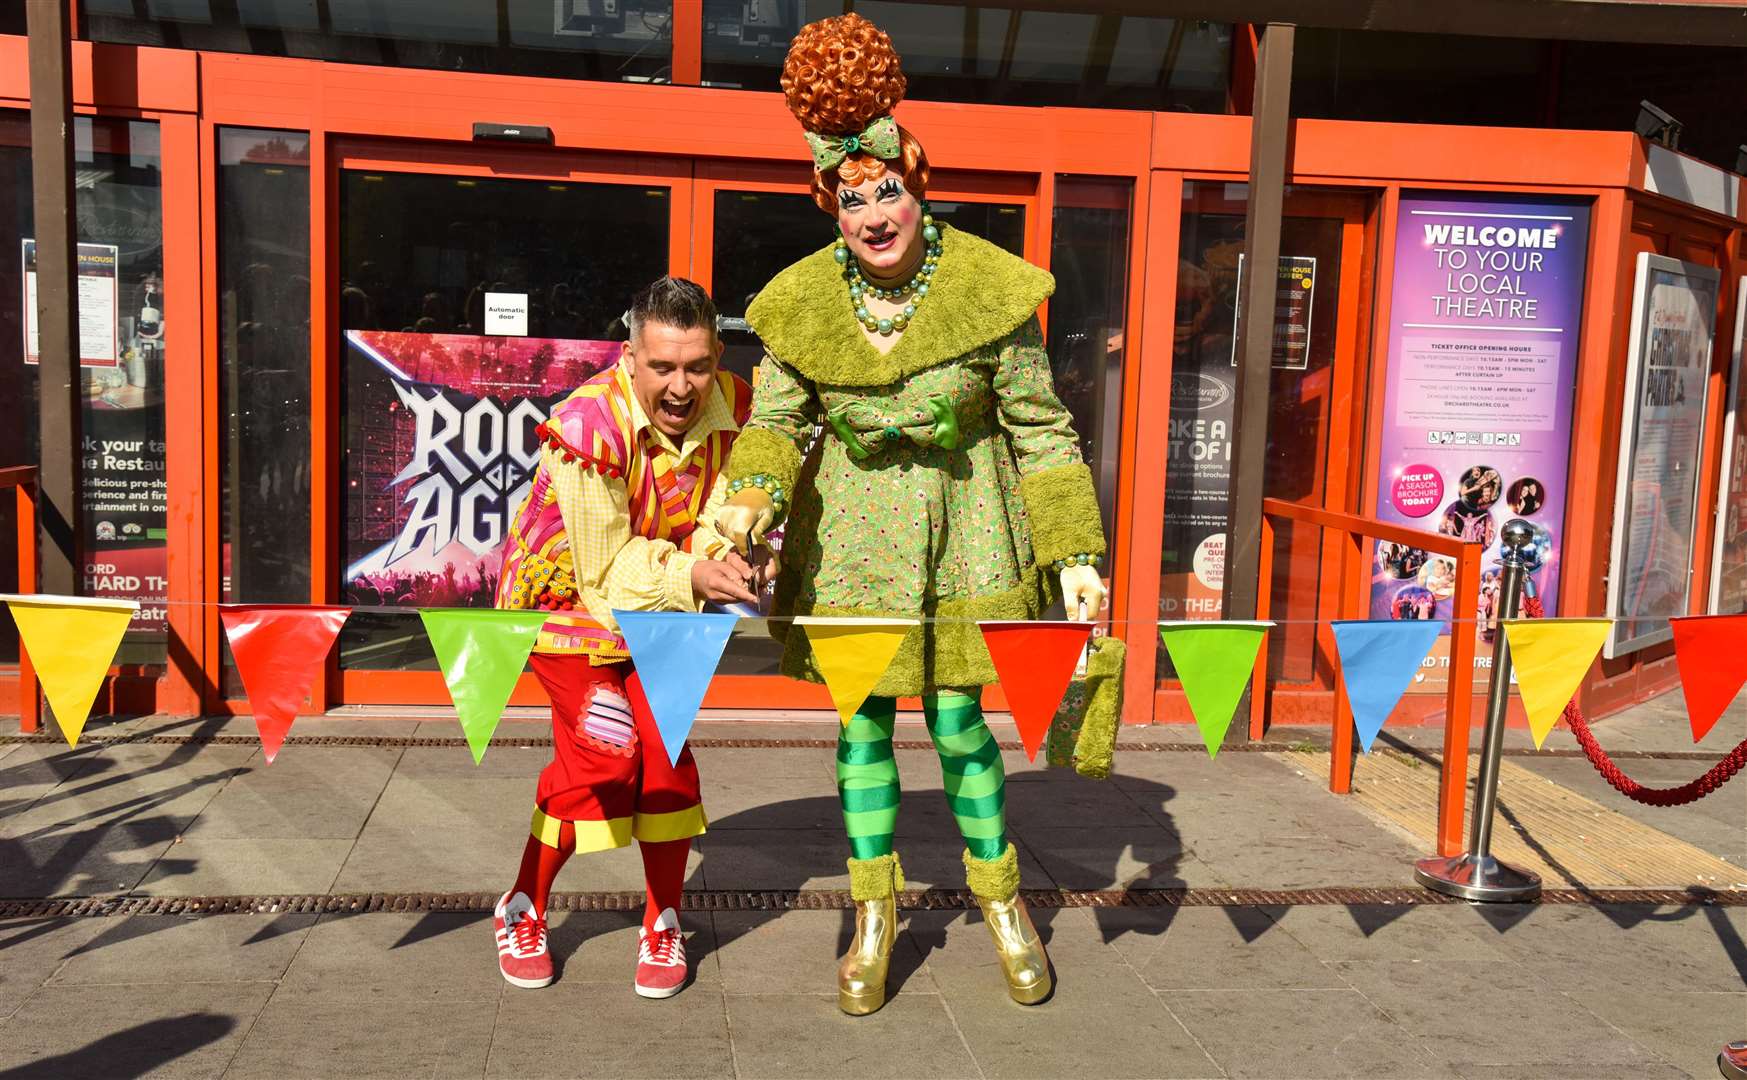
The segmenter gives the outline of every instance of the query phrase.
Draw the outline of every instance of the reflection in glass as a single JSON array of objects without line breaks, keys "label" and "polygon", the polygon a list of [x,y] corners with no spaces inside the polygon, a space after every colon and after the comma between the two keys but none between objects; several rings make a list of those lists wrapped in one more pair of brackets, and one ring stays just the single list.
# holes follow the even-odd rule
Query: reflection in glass
[{"label": "reflection in glass", "polygon": [[[1228,111],[1227,88],[1231,42],[1231,25],[1191,20],[887,0],[858,0],[852,7],[889,33],[903,58],[911,99],[1005,104],[1154,109],[1220,113]],[[850,10],[850,3],[801,4],[796,0],[764,0],[754,5],[735,0],[704,0],[703,78],[706,85],[775,91],[788,44],[802,23]]]},{"label": "reflection in glass", "polygon": [[538,453],[532,431],[559,399],[617,358],[625,332],[619,320],[635,290],[667,272],[671,189],[659,187],[346,171],[340,181],[340,292],[342,368],[342,598],[358,608],[341,637],[341,666],[374,669],[435,668],[434,657],[411,607],[491,607],[506,519],[524,496]]},{"label": "reflection in glass", "polygon": [[[1235,359],[1236,301],[1243,244],[1246,187],[1190,181],[1185,186],[1174,341],[1159,614],[1164,619],[1212,619],[1220,617],[1236,403]],[[1315,260],[1307,348],[1288,359],[1279,342],[1270,385],[1270,408],[1264,489],[1267,496],[1314,503],[1322,500],[1329,438],[1330,382],[1335,349],[1342,250],[1342,220],[1294,213],[1289,201],[1282,224],[1281,259]],[[1277,526],[1273,590],[1276,619],[1316,618],[1320,579],[1319,530]],[[1313,627],[1294,623],[1269,636],[1280,677],[1301,682],[1313,676]],[[1176,678],[1167,654],[1159,649],[1159,678]]]},{"label": "reflection in glass", "polygon": [[161,0],[148,5],[137,0],[80,0],[83,35],[95,41],[326,60],[360,64],[609,81],[667,82],[671,72],[672,0],[426,0],[420,3],[384,3],[379,0],[339,0],[289,4],[273,0],[241,0],[215,4],[202,0]]},{"label": "reflection in glass", "polygon": [[[219,278],[219,388],[225,428],[220,447],[221,598],[228,603],[310,602],[310,325],[308,136],[301,132],[220,129],[217,171]],[[244,693],[226,641],[220,689],[229,698]]]},{"label": "reflection in glass", "polygon": [[[79,117],[74,126],[77,230],[82,273],[81,348],[82,425],[89,453],[81,474],[83,594],[137,599],[143,605],[117,655],[117,664],[162,664],[166,640],[166,476],[164,468],[164,350],[169,335],[194,330],[165,326],[159,136],[156,123]],[[35,280],[28,119],[22,112],[0,112],[0,401],[19,404],[15,422],[0,426],[0,464],[39,462],[37,366],[25,359],[25,273]],[[17,559],[8,538],[0,558]]]},{"label": "reflection in glass", "polygon": [[1114,510],[1119,474],[1122,374],[1127,289],[1131,181],[1058,178],[1052,236],[1051,266],[1057,286],[1049,308],[1048,350],[1058,394],[1072,413],[1083,456],[1095,475],[1105,536],[1115,537]]}]

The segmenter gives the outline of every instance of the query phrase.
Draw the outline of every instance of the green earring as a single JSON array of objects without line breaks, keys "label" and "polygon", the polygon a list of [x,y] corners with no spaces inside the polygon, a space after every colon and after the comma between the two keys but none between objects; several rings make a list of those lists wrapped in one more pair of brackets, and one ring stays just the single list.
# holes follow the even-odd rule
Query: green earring
[{"label": "green earring", "polygon": [[841,266],[847,264],[849,257],[849,251],[846,242],[840,232],[837,237],[833,251],[833,257],[837,264]]}]

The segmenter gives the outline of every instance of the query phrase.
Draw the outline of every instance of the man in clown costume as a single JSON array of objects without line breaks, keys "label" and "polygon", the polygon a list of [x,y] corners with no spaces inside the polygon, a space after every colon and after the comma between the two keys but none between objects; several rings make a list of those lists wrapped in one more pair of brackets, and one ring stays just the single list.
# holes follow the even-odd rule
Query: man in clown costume
[{"label": "man in clown costume", "polygon": [[543,988],[555,978],[547,940],[547,904],[554,877],[570,855],[639,843],[648,890],[633,986],[640,996],[663,999],[679,992],[688,977],[678,913],[691,839],[705,831],[696,764],[688,747],[671,766],[612,610],[698,610],[705,601],[756,603],[754,571],[721,536],[698,521],[725,497],[719,475],[750,404],[750,388],[734,374],[720,370],[715,307],[703,289],[686,279],[662,278],[638,294],[625,318],[630,334],[618,362],[575,390],[540,427],[541,457],[527,500],[516,513],[506,542],[497,607],[548,612],[530,662],[552,702],[555,752],[539,779],[531,828],[515,883],[496,904],[494,926],[501,973],[514,986]]}]

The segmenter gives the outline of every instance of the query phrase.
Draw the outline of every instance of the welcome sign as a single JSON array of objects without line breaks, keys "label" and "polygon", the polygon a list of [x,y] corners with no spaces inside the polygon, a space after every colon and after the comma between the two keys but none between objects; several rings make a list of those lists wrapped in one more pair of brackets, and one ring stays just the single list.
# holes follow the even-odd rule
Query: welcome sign
[{"label": "welcome sign", "polygon": [[1530,520],[1544,531],[1532,577],[1549,610],[1555,609],[1567,487],[1570,431],[1589,231],[1589,204],[1545,199],[1403,197],[1397,227],[1388,364],[1375,514],[1383,520],[1484,545],[1482,593],[1478,611],[1456,603],[1453,561],[1407,544],[1379,543],[1373,570],[1371,618],[1443,621],[1445,633],[1427,658],[1413,689],[1441,692],[1447,684],[1451,619],[1477,620],[1483,645],[1493,640],[1499,595],[1497,560],[1500,526],[1514,516]]}]

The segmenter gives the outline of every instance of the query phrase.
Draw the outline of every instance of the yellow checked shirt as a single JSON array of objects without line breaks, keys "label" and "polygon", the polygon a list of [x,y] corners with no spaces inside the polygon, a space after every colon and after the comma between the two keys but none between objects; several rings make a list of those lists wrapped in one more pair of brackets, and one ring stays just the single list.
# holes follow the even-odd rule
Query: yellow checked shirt
[{"label": "yellow checked shirt", "polygon": [[[567,556],[575,583],[575,616],[585,613],[611,635],[619,634],[612,610],[701,610],[702,602],[693,592],[690,572],[700,558],[722,558],[733,546],[708,524],[726,499],[726,481],[717,473],[692,531],[687,552],[671,541],[634,534],[626,479],[565,460],[566,448],[551,441],[543,444],[539,468],[550,478],[550,491],[561,516],[569,550],[556,558],[561,567]],[[707,452],[706,438],[716,431],[738,431],[731,409],[718,386],[712,388],[698,419],[679,444],[653,425],[633,393],[624,395],[630,433],[627,452],[665,458],[676,473],[690,467],[696,454]],[[596,642],[580,645],[563,632],[565,617],[574,613],[561,611],[541,630],[534,652],[552,654],[585,653],[597,665],[626,660],[626,650]],[[628,385],[629,370],[621,360],[620,372]]]}]

